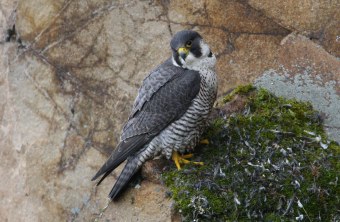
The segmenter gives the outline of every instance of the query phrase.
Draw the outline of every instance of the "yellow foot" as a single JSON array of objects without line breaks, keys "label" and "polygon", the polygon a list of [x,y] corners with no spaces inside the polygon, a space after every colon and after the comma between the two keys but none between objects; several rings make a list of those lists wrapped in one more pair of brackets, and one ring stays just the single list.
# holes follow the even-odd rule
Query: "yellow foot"
[{"label": "yellow foot", "polygon": [[209,144],[209,140],[208,139],[204,139],[199,142],[201,144],[208,145]]},{"label": "yellow foot", "polygon": [[198,165],[204,165],[204,163],[202,162],[194,162],[187,160],[187,159],[192,157],[193,155],[194,154],[179,155],[178,152],[174,151],[172,155],[172,159],[175,163],[178,170],[181,170],[181,165],[179,164],[185,164],[192,163]]}]

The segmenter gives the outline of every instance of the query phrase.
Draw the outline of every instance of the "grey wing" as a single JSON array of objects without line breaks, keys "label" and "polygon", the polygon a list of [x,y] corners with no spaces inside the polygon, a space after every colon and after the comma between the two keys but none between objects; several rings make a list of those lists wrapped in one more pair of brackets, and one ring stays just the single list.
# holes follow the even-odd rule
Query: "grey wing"
[{"label": "grey wing", "polygon": [[172,78],[177,74],[185,72],[184,71],[184,69],[177,67],[173,66],[171,60],[172,59],[168,59],[149,74],[143,81],[142,85],[139,90],[138,94],[136,98],[129,118],[131,118],[142,108],[145,103],[145,102],[149,101],[152,96],[156,92],[163,86]]},{"label": "grey wing", "polygon": [[200,88],[200,76],[198,72],[189,70],[184,71],[173,75],[170,81],[169,81],[161,87],[147,100],[143,104],[140,109],[136,110],[133,116],[131,116],[124,128],[121,138],[123,140],[113,152],[107,161],[92,179],[93,180],[104,174],[98,184],[129,156],[133,155],[158,134],[166,127],[174,121],[180,118],[190,106],[193,100],[199,92]]}]

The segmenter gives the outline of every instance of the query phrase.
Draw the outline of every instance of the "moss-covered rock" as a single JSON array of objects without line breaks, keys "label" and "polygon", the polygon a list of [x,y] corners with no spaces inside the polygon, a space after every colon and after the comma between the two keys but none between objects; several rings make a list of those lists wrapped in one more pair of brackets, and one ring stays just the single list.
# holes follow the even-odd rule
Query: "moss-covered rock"
[{"label": "moss-covered rock", "polygon": [[246,220],[257,221],[340,221],[340,213],[338,207],[340,203],[338,179],[340,170],[339,158],[340,146],[334,142],[328,141],[323,129],[321,120],[317,112],[313,110],[310,104],[276,97],[262,89],[254,90],[252,86],[238,88],[223,101],[228,102],[236,98],[237,93],[248,99],[240,114],[236,113],[228,117],[221,113],[220,117],[213,120],[204,137],[209,139],[210,144],[198,147],[195,158],[206,163],[202,167],[189,165],[179,172],[174,168],[163,174],[163,179],[171,192],[177,208],[186,221],[242,221]]}]

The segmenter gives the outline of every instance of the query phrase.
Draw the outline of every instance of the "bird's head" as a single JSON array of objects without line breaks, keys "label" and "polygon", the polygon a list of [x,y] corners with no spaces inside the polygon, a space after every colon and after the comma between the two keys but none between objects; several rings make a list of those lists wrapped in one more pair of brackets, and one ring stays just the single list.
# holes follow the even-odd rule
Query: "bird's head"
[{"label": "bird's head", "polygon": [[210,66],[211,69],[216,63],[216,58],[212,52],[211,52],[210,48],[204,41],[200,34],[194,31],[188,30],[184,30],[176,33],[173,37],[170,43],[171,48],[173,52],[173,56],[172,57],[174,65],[182,67],[195,70],[195,67],[198,67],[203,64],[206,66]]}]

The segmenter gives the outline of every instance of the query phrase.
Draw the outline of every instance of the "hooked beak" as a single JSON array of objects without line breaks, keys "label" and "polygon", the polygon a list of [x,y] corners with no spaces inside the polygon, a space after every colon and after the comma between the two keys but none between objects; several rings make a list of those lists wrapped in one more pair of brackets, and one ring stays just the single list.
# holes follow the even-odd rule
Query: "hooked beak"
[{"label": "hooked beak", "polygon": [[177,50],[177,51],[180,57],[184,60],[185,60],[185,59],[189,53],[189,50],[187,48],[183,47],[182,47]]}]

